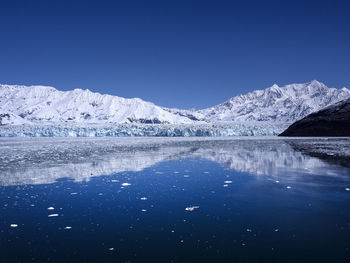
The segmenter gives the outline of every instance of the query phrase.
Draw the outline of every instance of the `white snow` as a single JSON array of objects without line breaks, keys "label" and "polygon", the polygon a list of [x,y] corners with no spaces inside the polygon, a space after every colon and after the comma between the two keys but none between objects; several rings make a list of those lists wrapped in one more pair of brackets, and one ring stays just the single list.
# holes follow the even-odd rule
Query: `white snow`
[{"label": "white snow", "polygon": [[329,88],[321,82],[315,80],[310,82],[301,84],[292,84],[280,87],[276,84],[264,90],[256,90],[247,94],[234,97],[223,103],[210,108],[198,111],[198,114],[202,114],[202,118],[207,119],[212,122],[225,121],[241,121],[239,122],[254,121],[293,122],[306,116],[311,113],[319,110],[337,102],[350,97],[350,90],[346,88],[339,89]]},{"label": "white snow", "polygon": [[[66,122],[81,123],[130,123],[134,122],[165,123],[192,123],[193,121],[187,117],[172,113],[167,110],[152,103],[144,101],[138,98],[128,99],[120,97],[91,92],[90,90],[77,89],[63,92],[52,87],[42,86],[0,85],[0,113],[12,113],[25,121],[62,123]],[[6,124],[19,124],[17,123],[3,123]]]},{"label": "white snow", "polygon": [[[234,97],[223,103],[204,110],[183,110],[161,107],[149,102],[144,101],[138,98],[128,99],[110,95],[104,95],[87,90],[77,89],[69,91],[60,91],[52,87],[42,86],[0,85],[0,125],[5,126],[22,126],[22,132],[17,128],[18,136],[25,136],[26,130],[33,136],[117,136],[121,133],[125,136],[131,136],[137,134],[141,136],[227,136],[242,135],[242,130],[249,131],[247,135],[255,135],[255,128],[260,129],[251,125],[251,129],[236,126],[232,131],[217,132],[215,126],[210,127],[206,130],[188,128],[181,126],[177,132],[178,127],[171,128],[168,135],[168,129],[160,128],[161,132],[157,131],[158,127],[145,132],[145,127],[135,129],[140,131],[134,132],[132,126],[127,126],[123,131],[112,129],[116,124],[157,123],[178,125],[213,124],[220,122],[238,122],[242,123],[253,122],[291,123],[313,112],[337,102],[350,97],[350,90],[345,88],[339,89],[329,88],[316,80],[308,83],[287,85],[282,87],[275,85],[264,90],[256,90],[247,94]],[[28,126],[45,127],[40,131],[34,133]],[[90,125],[100,124],[100,130],[89,129]],[[78,129],[65,127],[68,123],[82,128]],[[103,127],[109,127],[106,131]],[[256,134],[262,135],[260,131]]]}]

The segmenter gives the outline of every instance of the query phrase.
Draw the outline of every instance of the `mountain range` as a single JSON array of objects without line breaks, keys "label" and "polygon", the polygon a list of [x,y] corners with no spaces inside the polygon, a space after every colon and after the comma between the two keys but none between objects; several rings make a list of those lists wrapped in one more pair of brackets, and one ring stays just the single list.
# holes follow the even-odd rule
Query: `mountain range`
[{"label": "mountain range", "polygon": [[301,84],[292,84],[280,87],[276,84],[264,90],[256,90],[247,94],[234,97],[223,103],[206,109],[198,110],[186,110],[174,109],[158,106],[152,103],[136,98],[129,99],[110,95],[105,95],[87,90],[77,89],[69,91],[60,91],[52,87],[40,86],[0,85],[0,124],[7,125],[42,123],[96,123],[100,124],[111,123],[189,124],[198,123],[237,122],[286,122],[290,123],[300,119],[313,112],[350,97],[350,90],[346,88],[339,89],[329,88],[322,83],[315,80],[310,82]]}]

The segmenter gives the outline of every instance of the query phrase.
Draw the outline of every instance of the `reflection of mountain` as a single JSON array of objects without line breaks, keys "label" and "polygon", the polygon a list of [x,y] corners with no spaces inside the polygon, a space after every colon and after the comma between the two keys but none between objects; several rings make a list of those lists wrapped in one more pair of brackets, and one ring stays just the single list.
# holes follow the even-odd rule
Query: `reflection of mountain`
[{"label": "reflection of mountain", "polygon": [[[61,178],[70,178],[78,182],[88,180],[94,176],[107,175],[127,171],[139,171],[163,161],[184,158],[203,158],[219,163],[230,169],[257,175],[266,175],[281,176],[286,172],[301,171],[308,174],[333,174],[334,169],[328,163],[294,150],[288,143],[281,139],[206,139],[184,138],[102,138],[98,139],[44,139],[7,140],[0,141],[0,185],[44,184],[52,183]],[[298,143],[297,139],[292,143]]]}]

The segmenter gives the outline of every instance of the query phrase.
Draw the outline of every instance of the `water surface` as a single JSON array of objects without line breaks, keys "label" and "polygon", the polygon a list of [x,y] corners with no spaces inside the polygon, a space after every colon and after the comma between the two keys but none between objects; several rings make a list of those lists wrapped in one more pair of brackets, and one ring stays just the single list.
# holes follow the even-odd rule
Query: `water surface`
[{"label": "water surface", "polygon": [[350,148],[350,139],[304,139],[248,138],[223,139],[205,138],[113,138],[57,139],[0,139],[0,262],[221,262],[348,262],[350,255],[350,172],[347,152]]}]

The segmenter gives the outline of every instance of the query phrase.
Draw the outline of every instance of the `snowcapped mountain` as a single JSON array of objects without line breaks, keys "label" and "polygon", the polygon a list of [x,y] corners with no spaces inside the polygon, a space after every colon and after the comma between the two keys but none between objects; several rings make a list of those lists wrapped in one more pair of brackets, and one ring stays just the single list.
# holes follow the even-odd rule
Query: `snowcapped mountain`
[{"label": "snowcapped mountain", "polygon": [[350,97],[350,90],[346,88],[339,89],[329,88],[321,82],[315,80],[308,83],[300,84],[292,84],[280,87],[276,84],[271,87],[264,90],[256,90],[245,95],[236,96],[221,104],[198,112],[206,119],[212,122],[223,121],[238,121],[242,122],[249,121],[264,121],[287,122],[293,122],[304,117],[309,114],[339,101]]},{"label": "snowcapped mountain", "polygon": [[345,88],[341,89],[329,88],[316,80],[305,84],[292,84],[281,87],[275,85],[264,90],[256,90],[245,95],[239,95],[219,105],[199,111],[172,109],[158,106],[150,102],[144,101],[138,98],[128,99],[110,95],[104,95],[86,90],[78,89],[63,92],[49,86],[34,86],[0,85],[0,125],[10,125],[34,123],[49,123],[53,124],[58,123],[94,124],[123,123],[190,124],[207,122],[211,123],[220,122],[273,122],[290,123],[302,118],[309,114],[339,101],[350,97],[350,90]]},{"label": "snowcapped mountain", "polygon": [[152,103],[144,101],[138,98],[129,99],[108,95],[103,95],[86,90],[77,89],[70,91],[60,91],[52,87],[44,86],[28,86],[6,85],[0,85],[0,114],[5,114],[7,123],[16,124],[22,124],[20,119],[35,122],[47,122],[60,123],[64,122],[81,123],[162,123],[183,124],[194,122],[187,117],[172,113]]}]

